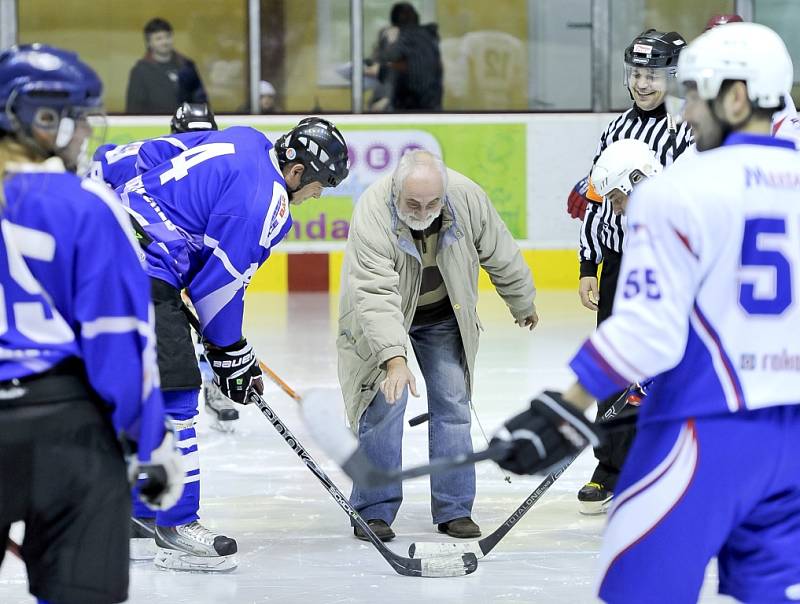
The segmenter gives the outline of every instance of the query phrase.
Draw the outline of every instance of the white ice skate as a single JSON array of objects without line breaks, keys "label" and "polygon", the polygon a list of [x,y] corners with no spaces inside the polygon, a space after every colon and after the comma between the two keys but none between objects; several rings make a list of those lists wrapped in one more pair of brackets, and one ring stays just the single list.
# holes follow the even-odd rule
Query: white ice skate
[{"label": "white ice skate", "polygon": [[155,540],[158,547],[155,558],[155,564],[158,568],[185,571],[222,572],[232,570],[238,566],[237,545],[235,540],[207,529],[195,521],[190,523],[173,527],[157,527]]},{"label": "white ice skate", "polygon": [[152,560],[156,555],[155,532],[155,520],[146,518],[133,518],[132,516],[130,526],[130,560]]},{"label": "white ice skate", "polygon": [[239,417],[239,412],[235,407],[235,403],[222,394],[218,386],[213,381],[209,380],[203,382],[204,403],[206,411],[211,415],[213,419],[211,427],[219,431],[229,433],[234,431],[235,427],[235,422]]}]

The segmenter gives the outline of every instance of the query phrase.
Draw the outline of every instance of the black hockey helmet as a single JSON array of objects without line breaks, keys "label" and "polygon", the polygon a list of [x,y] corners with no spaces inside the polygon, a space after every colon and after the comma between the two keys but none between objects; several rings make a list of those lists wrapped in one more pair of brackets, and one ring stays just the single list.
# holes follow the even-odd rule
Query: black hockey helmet
[{"label": "black hockey helmet", "polygon": [[635,67],[658,68],[669,68],[676,69],[680,52],[687,44],[684,38],[677,32],[661,32],[655,29],[649,29],[638,35],[626,49],[624,55],[624,61],[626,65]]},{"label": "black hockey helmet", "polygon": [[299,186],[304,186],[317,180],[325,187],[337,187],[349,174],[347,148],[343,136],[331,122],[321,118],[309,117],[300,121],[294,129],[280,137],[275,144],[275,148],[279,163],[282,168],[287,164],[298,162],[306,167]]},{"label": "black hockey helmet", "polygon": [[214,113],[206,103],[191,103],[185,102],[178,107],[171,121],[171,131],[173,134],[178,133],[183,133],[195,131],[218,130],[218,127],[216,123]]}]

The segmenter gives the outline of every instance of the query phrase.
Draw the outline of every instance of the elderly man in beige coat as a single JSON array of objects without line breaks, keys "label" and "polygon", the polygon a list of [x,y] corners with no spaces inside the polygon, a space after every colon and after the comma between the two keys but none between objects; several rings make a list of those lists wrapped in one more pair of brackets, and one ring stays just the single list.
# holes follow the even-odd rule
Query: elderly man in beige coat
[{"label": "elderly man in beige coat", "polygon": [[[477,311],[479,267],[485,269],[519,325],[533,330],[538,320],[534,302],[535,290],[532,278],[517,245],[484,191],[467,177],[446,168],[440,158],[417,149],[404,155],[393,175],[377,181],[366,190],[355,207],[346,248],[342,274],[338,339],[338,373],[350,424],[357,433],[362,447],[374,462],[389,469],[400,469],[404,411],[408,392],[418,397],[415,377],[407,366],[409,337],[426,384],[429,416],[429,454],[433,458],[472,452],[470,402],[480,327]],[[439,530],[455,537],[472,538],[481,534],[471,515],[475,492],[475,471],[470,467],[431,477],[432,517]],[[401,482],[387,487],[370,489],[354,486],[350,501],[382,540],[395,538],[391,526],[402,500]],[[357,527],[354,535],[366,538]]]}]

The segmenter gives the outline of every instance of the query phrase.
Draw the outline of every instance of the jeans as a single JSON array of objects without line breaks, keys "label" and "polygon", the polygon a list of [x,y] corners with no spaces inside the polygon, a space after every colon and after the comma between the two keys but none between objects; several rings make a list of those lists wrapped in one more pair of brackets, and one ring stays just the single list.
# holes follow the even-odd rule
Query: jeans
[{"label": "jeans", "polygon": [[[439,323],[410,328],[409,336],[427,387],[429,422],[429,455],[431,459],[473,452],[470,430],[471,420],[466,364],[459,329],[455,316]],[[387,469],[401,469],[402,462],[403,417],[408,395],[407,388],[400,399],[390,406],[379,390],[360,420],[358,435],[361,446],[375,464]],[[431,510],[434,525],[458,518],[470,516],[476,491],[474,465],[430,476],[431,494]],[[366,520],[381,519],[390,524],[394,521],[402,500],[402,483],[397,483],[377,488],[365,488],[354,485],[349,502]]]}]

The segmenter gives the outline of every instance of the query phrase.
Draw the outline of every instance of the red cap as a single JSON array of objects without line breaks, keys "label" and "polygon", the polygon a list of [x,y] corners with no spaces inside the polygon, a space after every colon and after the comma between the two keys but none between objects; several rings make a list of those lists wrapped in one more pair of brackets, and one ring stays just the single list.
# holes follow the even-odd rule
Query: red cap
[{"label": "red cap", "polygon": [[735,22],[744,22],[741,16],[737,14],[719,14],[713,16],[709,19],[707,23],[704,31],[707,31],[717,26]]}]

